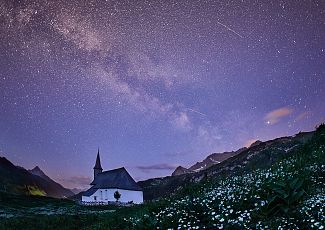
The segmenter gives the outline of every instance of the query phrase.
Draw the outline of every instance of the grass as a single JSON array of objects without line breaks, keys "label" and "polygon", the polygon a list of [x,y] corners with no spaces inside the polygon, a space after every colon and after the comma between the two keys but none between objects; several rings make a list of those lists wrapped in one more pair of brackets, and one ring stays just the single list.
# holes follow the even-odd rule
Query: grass
[{"label": "grass", "polygon": [[24,210],[14,214],[11,218],[0,218],[0,229],[169,229],[288,229],[325,229],[325,126],[320,126],[312,139],[300,148],[295,149],[291,154],[285,156],[269,167],[252,169],[252,170],[219,179],[209,178],[202,182],[189,184],[175,196],[131,207],[84,207],[67,200],[60,200],[41,197],[24,199],[17,197],[5,200],[0,198],[0,210],[9,213],[19,210]]},{"label": "grass", "polygon": [[46,195],[45,191],[39,189],[38,187],[34,186],[28,186],[27,188],[29,192],[30,195],[35,196],[44,196]]}]

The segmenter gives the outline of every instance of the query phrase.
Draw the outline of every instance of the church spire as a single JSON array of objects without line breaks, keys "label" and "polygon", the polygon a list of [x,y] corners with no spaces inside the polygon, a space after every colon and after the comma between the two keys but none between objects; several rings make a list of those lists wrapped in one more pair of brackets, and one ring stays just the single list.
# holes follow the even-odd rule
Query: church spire
[{"label": "church spire", "polygon": [[97,154],[96,161],[95,165],[93,169],[94,169],[94,180],[98,174],[102,172],[103,169],[102,169],[101,165],[99,152],[99,148],[98,147],[98,152]]},{"label": "church spire", "polygon": [[96,161],[94,168],[95,169],[101,169],[102,170],[100,159],[99,151],[99,147],[98,150]]}]

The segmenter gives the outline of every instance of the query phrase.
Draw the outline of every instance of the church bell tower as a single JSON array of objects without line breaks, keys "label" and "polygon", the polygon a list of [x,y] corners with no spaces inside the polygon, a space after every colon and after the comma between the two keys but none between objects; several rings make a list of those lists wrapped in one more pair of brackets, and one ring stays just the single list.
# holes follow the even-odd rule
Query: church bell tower
[{"label": "church bell tower", "polygon": [[94,180],[98,174],[101,173],[103,169],[102,169],[100,161],[99,148],[98,151],[95,165],[93,169],[94,169]]}]

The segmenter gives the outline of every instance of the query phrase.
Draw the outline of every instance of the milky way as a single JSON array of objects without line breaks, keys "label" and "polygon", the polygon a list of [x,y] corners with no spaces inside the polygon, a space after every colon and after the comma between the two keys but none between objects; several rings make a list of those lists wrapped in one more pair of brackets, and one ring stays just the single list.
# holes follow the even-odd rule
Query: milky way
[{"label": "milky way", "polygon": [[325,121],[325,1],[319,1],[95,1],[0,1],[0,155],[5,156],[14,163],[29,168],[38,165],[53,178],[69,187],[84,187],[90,179],[98,146],[101,153],[103,169],[109,169],[125,166],[137,180],[168,175],[178,165],[188,166],[202,159],[210,153],[237,149],[256,140],[266,140],[280,136],[311,130],[318,124]]}]

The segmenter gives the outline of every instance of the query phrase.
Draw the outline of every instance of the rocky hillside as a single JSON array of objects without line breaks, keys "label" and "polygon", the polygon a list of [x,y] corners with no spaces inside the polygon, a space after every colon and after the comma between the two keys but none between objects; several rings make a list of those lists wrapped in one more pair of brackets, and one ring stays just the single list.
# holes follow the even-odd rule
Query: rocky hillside
[{"label": "rocky hillside", "polygon": [[1,182],[0,187],[0,191],[10,193],[17,194],[36,195],[53,197],[58,198],[62,198],[72,196],[73,194],[70,190],[65,188],[61,185],[49,178],[38,166],[31,170],[27,170],[21,167],[16,166],[4,157],[0,157],[0,180]]},{"label": "rocky hillside", "polygon": [[183,175],[170,176],[162,178],[156,178],[138,182],[140,186],[144,189],[144,200],[150,200],[160,198],[180,190],[186,185],[192,182],[198,182],[210,178],[225,177],[240,172],[242,173],[249,172],[254,169],[268,167],[285,156],[290,154],[303,146],[306,142],[310,140],[314,134],[314,132],[305,132],[292,136],[279,138],[264,142],[260,142],[253,144],[248,148],[244,148],[231,153],[235,155],[219,163],[211,166],[197,172],[181,174]]},{"label": "rocky hillside", "polygon": [[178,166],[172,174],[172,176],[176,176],[189,173],[193,173],[195,171],[193,171],[181,166]]},{"label": "rocky hillside", "polygon": [[[195,163],[195,164],[188,168],[183,167],[181,166],[177,167],[173,173],[172,172],[172,176],[182,175],[183,174],[197,172],[204,170],[216,164],[218,164],[225,160],[238,154],[247,149],[248,148],[244,147],[236,151],[227,152],[219,153],[214,153],[205,158],[203,161]],[[254,142],[257,143],[259,142]]]}]

